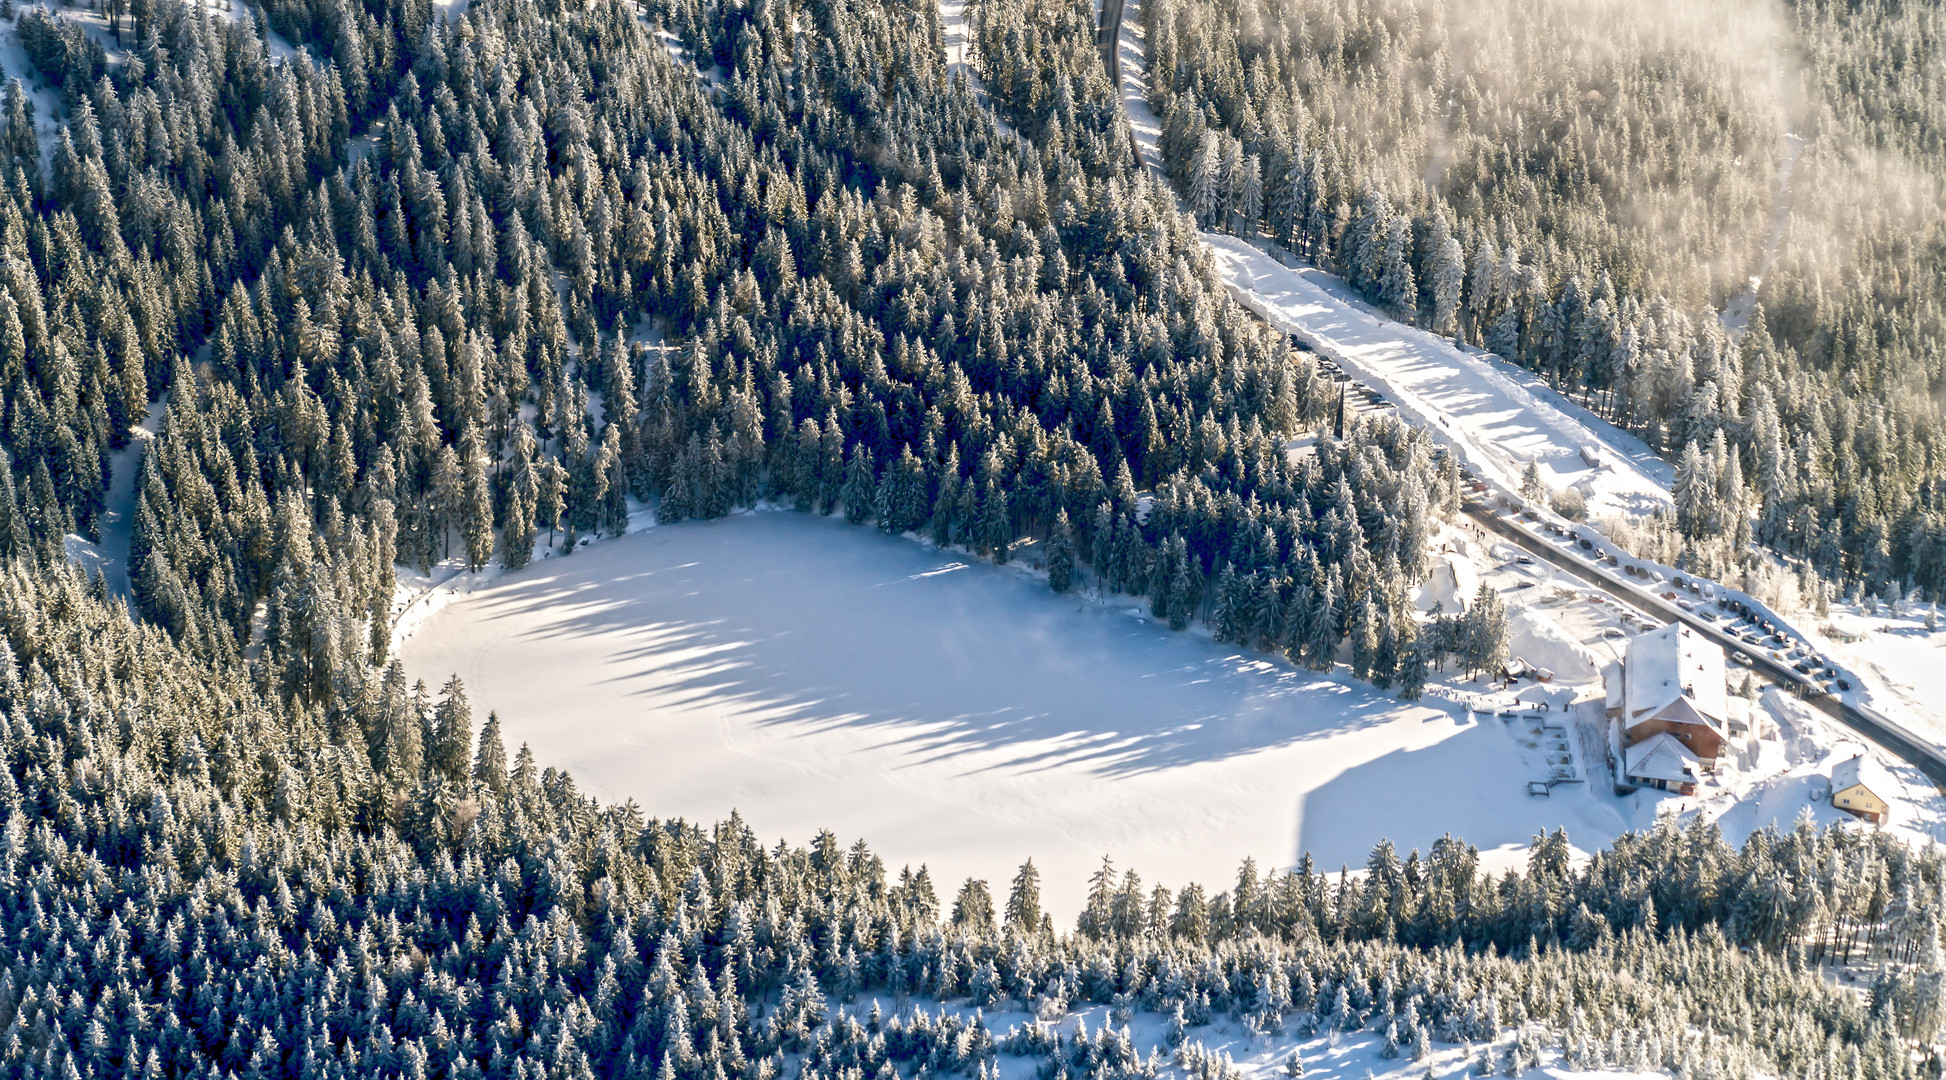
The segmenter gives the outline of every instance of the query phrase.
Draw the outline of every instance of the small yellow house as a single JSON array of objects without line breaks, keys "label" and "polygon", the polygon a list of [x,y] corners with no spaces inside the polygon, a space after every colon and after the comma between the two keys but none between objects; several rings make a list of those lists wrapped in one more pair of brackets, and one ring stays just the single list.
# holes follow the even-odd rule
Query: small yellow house
[{"label": "small yellow house", "polygon": [[1888,796],[1895,790],[1893,780],[1876,760],[1860,754],[1834,767],[1832,774],[1831,799],[1834,807],[1876,824],[1884,824],[1889,814]]}]

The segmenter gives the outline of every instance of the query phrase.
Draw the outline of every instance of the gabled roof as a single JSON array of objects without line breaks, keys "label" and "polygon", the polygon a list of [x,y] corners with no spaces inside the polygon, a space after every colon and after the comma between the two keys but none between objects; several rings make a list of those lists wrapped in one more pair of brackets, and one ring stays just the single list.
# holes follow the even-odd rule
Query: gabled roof
[{"label": "gabled roof", "polygon": [[1862,786],[1882,801],[1888,800],[1893,793],[1899,789],[1896,781],[1876,758],[1861,754],[1834,766],[1832,772],[1832,791],[1834,795],[1854,787]]},{"label": "gabled roof", "polygon": [[1703,723],[1721,732],[1727,719],[1728,697],[1722,649],[1684,624],[1674,623],[1629,640],[1625,664],[1625,722],[1629,727],[1662,714],[1672,706],[1682,703],[1697,717],[1693,722]]},{"label": "gabled roof", "polygon": [[1654,779],[1674,783],[1695,783],[1701,773],[1702,766],[1695,754],[1668,732],[1661,732],[1624,751],[1624,776],[1631,778]]}]

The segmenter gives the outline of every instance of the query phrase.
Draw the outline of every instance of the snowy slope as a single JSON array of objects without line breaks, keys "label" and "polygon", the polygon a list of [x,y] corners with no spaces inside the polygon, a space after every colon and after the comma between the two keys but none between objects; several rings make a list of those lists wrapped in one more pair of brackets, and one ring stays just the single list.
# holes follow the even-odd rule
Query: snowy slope
[{"label": "snowy slope", "polygon": [[[1810,613],[1801,613],[1797,621],[1822,653],[1837,661],[1852,677],[1854,703],[1871,706],[1920,737],[1946,746],[1946,631],[1926,629],[1925,609],[1915,604],[1895,613],[1883,607],[1870,616],[1857,603],[1841,602],[1831,604],[1832,619],[1820,620]],[[1842,628],[1843,634],[1828,632]]]},{"label": "snowy slope", "polygon": [[[1251,1034],[1229,1018],[1186,1029],[1187,1040],[1202,1045],[1207,1051],[1227,1056],[1242,1075],[1253,1080],[1287,1077],[1286,1063],[1294,1053],[1301,1059],[1306,1080],[1420,1080],[1424,1077],[1456,1078],[1467,1077],[1487,1043],[1464,1047],[1435,1042],[1428,1060],[1415,1063],[1408,1052],[1393,1060],[1383,1057],[1383,1031],[1334,1032],[1327,1029],[1309,1037],[1293,1033],[1299,1021],[1295,1015],[1286,1022],[1292,1033],[1277,1035]],[[1660,1080],[1668,1074],[1574,1069],[1559,1061],[1550,1049],[1549,1061],[1526,1074],[1549,1080]],[[1145,1058],[1153,1051],[1168,1060],[1163,1018],[1152,1012],[1135,1012],[1127,1026],[1132,1047]],[[1087,1006],[1075,1009],[1050,1027],[1071,1037],[1082,1024],[1092,1033],[1114,1026],[1107,1006]],[[1002,1080],[1029,1080],[1037,1075],[1041,1060],[1001,1055],[996,1062]],[[1036,1018],[1016,1009],[983,1013],[983,1024],[1001,1035]],[[926,1011],[970,1014],[969,1008],[926,1002]],[[874,1001],[862,999],[848,1007],[853,1014],[869,1014]],[[1514,1039],[1510,1030],[1492,1043],[1503,1051]]]},{"label": "snowy slope", "polygon": [[[970,25],[969,0],[939,0],[939,9],[942,25],[946,66],[948,78],[962,80],[977,101],[992,114],[988,91],[979,75],[974,57],[973,29]],[[1012,134],[1012,127],[995,112],[992,119],[1002,134]]]},{"label": "snowy slope", "polygon": [[1140,23],[1140,0],[1125,0],[1121,30],[1117,45],[1119,51],[1121,82],[1118,90],[1143,162],[1151,169],[1160,170],[1162,161],[1159,146],[1162,125],[1149,103],[1147,96],[1147,64],[1146,43]]},{"label": "snowy slope", "polygon": [[[1517,492],[1526,464],[1534,462],[1550,488],[1578,487],[1587,495],[1590,513],[1644,514],[1667,502],[1674,471],[1642,442],[1571,404],[1530,374],[1492,356],[1461,349],[1448,340],[1392,320],[1349,296],[1341,284],[1314,268],[1290,268],[1243,240],[1215,233],[1202,234],[1222,277],[1244,304],[1282,330],[1296,334],[1396,404],[1406,419],[1427,429],[1491,486]],[[1582,449],[1592,450],[1599,464],[1590,468]]]},{"label": "snowy slope", "polygon": [[126,596],[128,589],[128,560],[139,480],[147,447],[159,431],[165,403],[158,402],[151,405],[144,421],[130,429],[131,439],[129,445],[111,456],[111,477],[100,528],[102,539],[98,549],[101,559],[100,572],[106,573],[109,588]]},{"label": "snowy slope", "polygon": [[762,835],[807,840],[819,827],[868,840],[890,865],[929,863],[937,880],[1003,882],[1030,855],[1047,875],[1050,908],[1064,921],[1078,911],[1085,879],[1105,853],[1155,882],[1227,881],[1245,855],[1281,868],[1309,849],[1324,865],[1360,865],[1379,838],[1421,849],[1448,830],[1511,862],[1536,831],[1563,825],[1583,848],[1602,845],[1625,825],[1617,810],[1579,785],[1534,799],[1524,789],[1547,765],[1503,720],[1473,717],[1450,699],[1408,704],[1343,677],[1295,671],[1073,596],[1057,597],[1028,575],[807,514],[771,512],[649,529],[543,562],[435,606],[398,650],[411,674],[435,686],[457,671],[478,711],[498,710],[511,745],[531,741],[541,761],[570,770],[586,791],[703,821],[738,808]]}]

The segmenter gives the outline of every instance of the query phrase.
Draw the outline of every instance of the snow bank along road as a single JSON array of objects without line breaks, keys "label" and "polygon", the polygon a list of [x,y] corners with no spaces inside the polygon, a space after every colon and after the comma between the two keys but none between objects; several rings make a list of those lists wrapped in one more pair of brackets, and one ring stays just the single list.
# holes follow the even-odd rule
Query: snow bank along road
[{"label": "snow bank along road", "polygon": [[511,747],[523,742],[605,802],[631,797],[654,814],[712,822],[738,809],[760,834],[805,842],[820,828],[868,841],[891,867],[927,862],[944,895],[973,875],[1001,888],[1028,856],[1042,869],[1057,922],[1079,912],[1087,877],[1105,854],[1154,883],[1226,882],[1246,855],[1267,868],[1289,866],[1306,849],[1324,866],[1360,865],[1382,837],[1409,851],[1449,832],[1512,861],[1536,831],[1562,825],[1582,848],[1598,847],[1626,827],[1620,813],[1579,786],[1532,800],[1524,784],[1541,766],[1498,719],[1472,720],[1451,702],[1404,703],[1364,685],[1269,663],[1076,596],[1060,597],[1026,574],[808,514],[769,512],[654,528],[597,544],[488,583],[431,615],[399,651],[409,672],[435,686],[457,672],[478,715],[497,709]]},{"label": "snow bank along road", "polygon": [[1470,517],[1529,552],[1540,557],[1617,597],[1666,619],[1686,623],[1734,654],[1739,654],[1783,686],[1791,688],[1811,706],[1831,716],[1917,768],[1946,792],[1946,753],[1930,741],[1915,734],[1875,710],[1862,708],[1823,692],[1796,671],[1724,633],[1719,627],[1664,601],[1648,589],[1610,574],[1605,568],[1548,542],[1516,521],[1505,518],[1475,500],[1465,506]]}]

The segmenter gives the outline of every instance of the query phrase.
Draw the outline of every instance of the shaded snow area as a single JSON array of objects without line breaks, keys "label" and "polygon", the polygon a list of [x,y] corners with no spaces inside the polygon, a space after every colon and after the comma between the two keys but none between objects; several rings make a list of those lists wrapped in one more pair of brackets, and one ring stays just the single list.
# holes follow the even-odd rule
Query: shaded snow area
[{"label": "shaded snow area", "polygon": [[18,32],[19,18],[35,4],[22,4],[17,7],[13,20],[0,21],[0,69],[5,80],[19,80],[33,106],[35,129],[41,146],[43,171],[49,166],[54,149],[58,144],[63,115],[60,94],[38,72],[29,61]]},{"label": "shaded snow area", "polygon": [[[1284,1034],[1251,1034],[1229,1017],[1185,1029],[1185,1047],[1198,1046],[1211,1057],[1227,1057],[1241,1075],[1252,1080],[1288,1077],[1287,1063],[1294,1053],[1301,1060],[1305,1080],[1418,1080],[1429,1075],[1443,1080],[1473,1075],[1471,1070],[1491,1045],[1503,1058],[1516,1037],[1511,1028],[1494,1041],[1457,1046],[1434,1041],[1428,1059],[1414,1063],[1409,1050],[1390,1060],[1383,1055],[1384,1031],[1333,1032],[1327,1029],[1309,1037],[1298,1033],[1302,1013],[1286,1018]],[[1075,1009],[1053,1022],[1038,1019],[1005,1000],[998,1009],[981,1013],[981,1022],[997,1036],[1036,1022],[1069,1038],[1084,1028],[1087,1033],[1124,1030],[1106,1006],[1090,1005]],[[1575,1070],[1564,1064],[1551,1046],[1543,1049],[1543,1063],[1524,1074],[1543,1080],[1657,1080],[1668,1074],[1604,1070]],[[1166,1064],[1172,1055],[1165,1041],[1166,1019],[1154,1013],[1136,1011],[1125,1025],[1131,1047],[1146,1060],[1154,1053]],[[1034,1080],[1045,1059],[1002,1055],[995,1060],[1001,1080]],[[889,1016],[894,1010],[893,1002],[865,996],[830,1010],[834,1016],[845,1013],[863,1020],[877,1003]],[[970,1020],[974,1011],[961,1003],[934,1002],[916,1003],[929,1014],[951,1013]],[[1165,1067],[1163,1076],[1194,1076],[1187,1069]]]},{"label": "shaded snow area", "polygon": [[1291,268],[1241,239],[1206,232],[1202,236],[1222,277],[1245,305],[1285,332],[1293,333],[1393,402],[1406,420],[1426,429],[1487,483],[1507,492],[1518,492],[1522,473],[1531,461],[1551,489],[1577,487],[1586,496],[1590,515],[1616,514],[1641,515],[1668,503],[1674,469],[1639,440],[1569,402],[1530,373],[1492,356],[1459,348],[1452,341],[1389,319],[1350,295],[1344,284],[1313,268]]},{"label": "shaded snow area", "polygon": [[1012,127],[993,110],[987,88],[980,77],[975,59],[974,30],[970,23],[970,0],[939,0],[947,78],[962,80],[977,102],[989,112],[998,130],[1005,134],[1012,134]]},{"label": "shaded snow area", "polygon": [[603,800],[634,799],[653,813],[711,822],[739,809],[760,834],[806,840],[821,828],[868,840],[891,866],[925,863],[947,884],[972,876],[1003,884],[1028,856],[1042,868],[1055,918],[1070,920],[1103,854],[1162,883],[1227,882],[1244,856],[1280,868],[1308,849],[1325,866],[1360,865],[1381,837],[1410,850],[1451,831],[1509,863],[1537,831],[1563,825],[1584,849],[1604,845],[1625,822],[1582,784],[1536,799],[1525,788],[1548,764],[1507,722],[1473,714],[1448,696],[1410,705],[1345,678],[1291,670],[1077,596],[1056,597],[1034,576],[811,515],[767,512],[661,527],[597,543],[433,603],[399,647],[408,672],[436,687],[452,672],[464,679],[477,716],[497,709],[511,746],[531,742],[542,763],[565,768]]},{"label": "shaded snow area", "polygon": [[[111,68],[125,61],[135,40],[131,24],[124,25],[119,43],[102,13],[82,7],[67,7],[47,2],[17,2],[14,18],[0,21],[0,78],[20,81],[33,104],[36,131],[41,145],[43,170],[48,169],[66,119],[60,93],[41,75],[28,58],[18,34],[20,18],[35,7],[80,27],[87,35],[101,45]],[[214,18],[232,21],[248,21],[251,17],[250,9],[240,0],[186,0],[190,5]],[[266,29],[266,48],[272,60],[283,61],[297,55],[297,50],[276,31]]]},{"label": "shaded snow area", "polygon": [[111,454],[111,476],[100,521],[101,542],[97,544],[72,534],[65,538],[65,549],[69,559],[90,573],[104,576],[111,591],[126,596],[129,588],[128,564],[135,507],[144,457],[148,444],[158,433],[165,405],[158,402],[151,405],[143,422],[130,428],[130,441],[126,447]]}]

